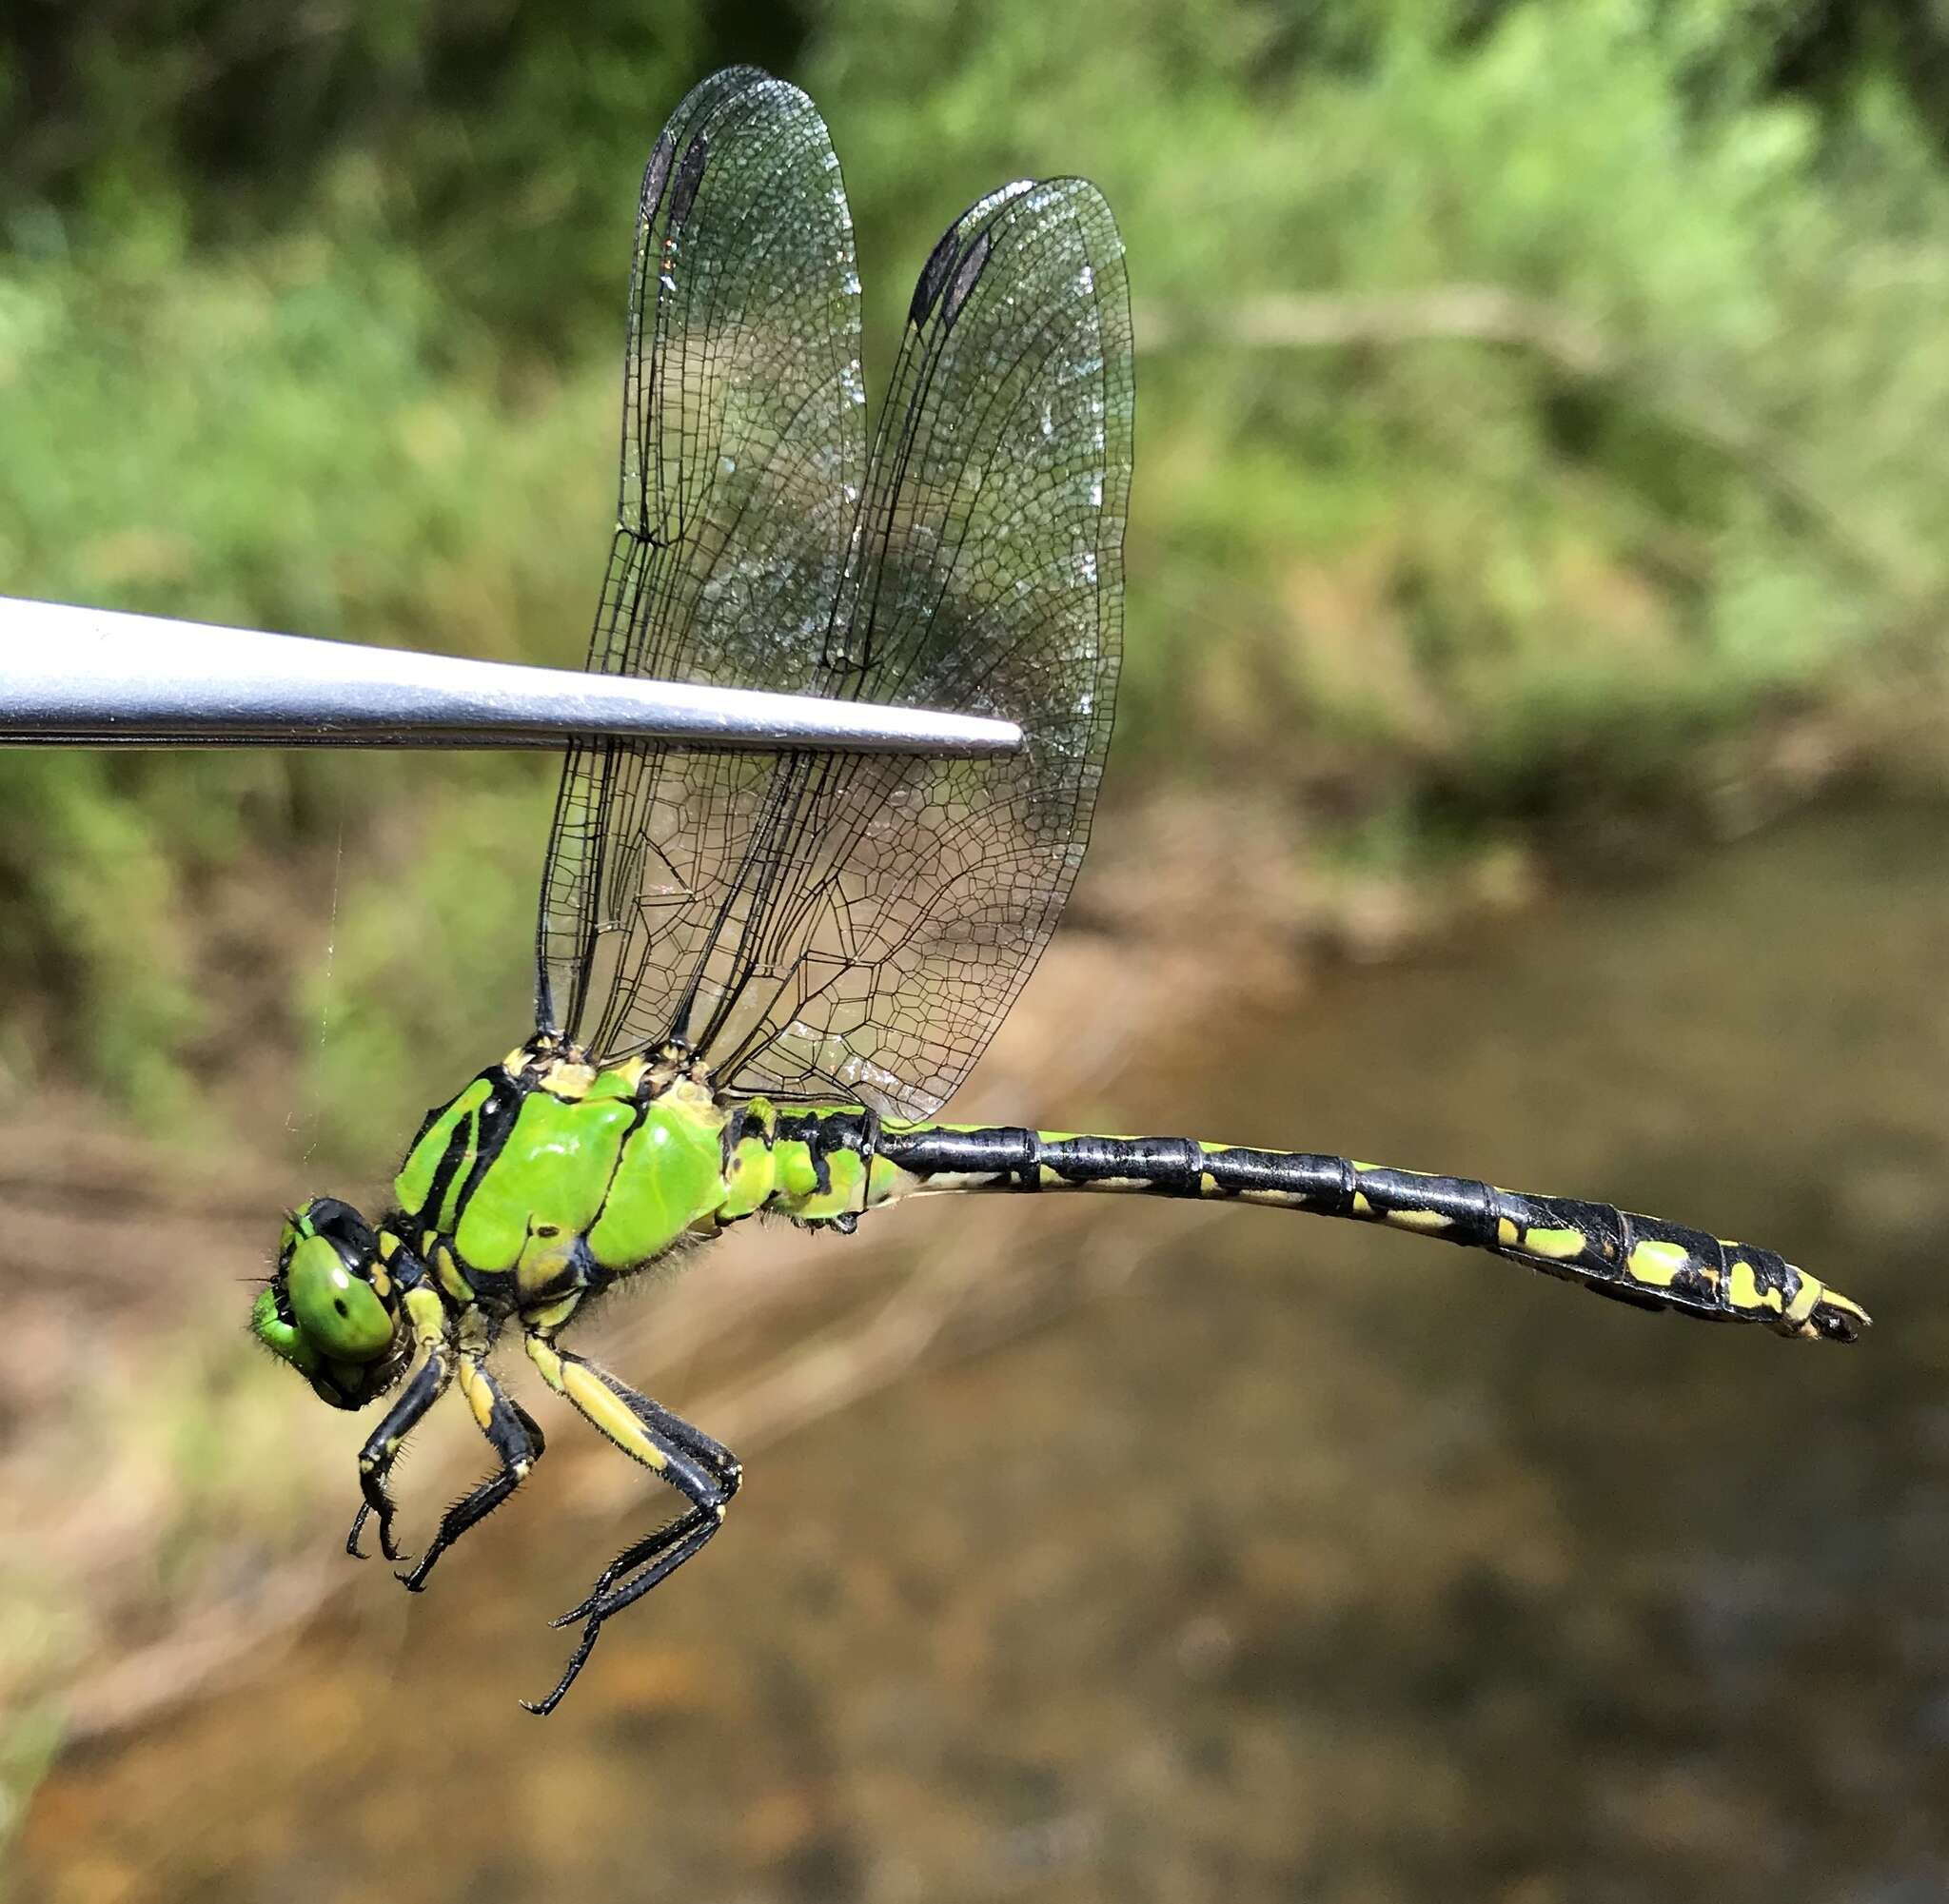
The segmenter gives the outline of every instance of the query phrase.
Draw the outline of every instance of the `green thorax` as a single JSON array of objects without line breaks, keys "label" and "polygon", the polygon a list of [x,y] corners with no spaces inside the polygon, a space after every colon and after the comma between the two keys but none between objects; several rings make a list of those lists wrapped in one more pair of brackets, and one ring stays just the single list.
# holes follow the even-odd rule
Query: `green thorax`
[{"label": "green thorax", "polygon": [[765,1209],[809,1223],[837,1222],[897,1192],[896,1174],[876,1158],[869,1196],[860,1108],[838,1106],[780,1111],[765,1099],[726,1100],[714,1090],[704,1068],[678,1057],[634,1058],[599,1070],[572,1050],[542,1044],[516,1051],[428,1115],[396,1179],[397,1207],[405,1235],[450,1281],[447,1251],[460,1277],[513,1275],[522,1295],[540,1296],[582,1270],[624,1274],[662,1254],[687,1234],[709,1234],[741,1217]]},{"label": "green thorax", "polygon": [[570,1051],[524,1049],[474,1080],[452,1102],[431,1112],[395,1181],[398,1207],[426,1249],[437,1240],[448,1243],[463,1273],[515,1274],[522,1291],[541,1291],[581,1260],[611,1275],[644,1264],[711,1219],[727,1195],[722,1153],[726,1111],[706,1082],[679,1067],[636,1059],[599,1070]]}]

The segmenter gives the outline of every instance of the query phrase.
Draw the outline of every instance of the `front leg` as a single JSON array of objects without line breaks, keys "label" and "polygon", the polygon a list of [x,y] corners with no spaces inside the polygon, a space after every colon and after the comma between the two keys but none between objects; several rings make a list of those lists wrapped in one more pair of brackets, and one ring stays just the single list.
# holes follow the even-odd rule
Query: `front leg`
[{"label": "front leg", "polygon": [[431,1542],[413,1570],[397,1576],[409,1591],[420,1592],[436,1561],[451,1544],[501,1504],[523,1480],[546,1448],[541,1429],[525,1409],[503,1393],[485,1368],[482,1350],[463,1350],[460,1359],[459,1383],[482,1428],[501,1461],[498,1471],[447,1509]]},{"label": "front leg", "polygon": [[380,1547],[388,1561],[402,1558],[391,1534],[396,1511],[385,1483],[407,1437],[444,1392],[453,1377],[453,1353],[443,1336],[427,1340],[425,1356],[409,1380],[406,1386],[362,1449],[358,1463],[364,1500],[346,1539],[346,1551],[352,1558],[364,1559],[358,1541],[369,1515],[378,1516]]},{"label": "front leg", "polygon": [[399,1398],[364,1446],[360,1458],[361,1485],[364,1500],[348,1534],[345,1550],[354,1558],[364,1559],[358,1543],[368,1516],[379,1515],[381,1548],[387,1560],[401,1558],[391,1535],[394,1509],[385,1482],[407,1437],[444,1392],[453,1375],[453,1325],[441,1299],[431,1287],[422,1283],[407,1288],[404,1302],[404,1325],[424,1349],[423,1357]]},{"label": "front leg", "polygon": [[526,1350],[548,1384],[613,1443],[677,1488],[693,1504],[674,1521],[624,1550],[605,1570],[583,1601],[555,1622],[559,1626],[582,1619],[584,1629],[555,1689],[541,1702],[522,1701],[527,1710],[545,1716],[557,1707],[587,1660],[603,1623],[641,1597],[701,1549],[721,1524],[727,1505],[742,1479],[738,1462],[719,1444],[596,1365],[559,1348],[545,1335],[529,1332]]}]

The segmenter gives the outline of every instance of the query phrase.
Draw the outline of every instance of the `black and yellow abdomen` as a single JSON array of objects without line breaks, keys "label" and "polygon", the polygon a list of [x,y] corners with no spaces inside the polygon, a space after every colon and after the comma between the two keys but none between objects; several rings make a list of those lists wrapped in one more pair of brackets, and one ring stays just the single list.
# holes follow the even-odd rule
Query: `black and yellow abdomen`
[{"label": "black and yellow abdomen", "polygon": [[1757,1321],[1784,1335],[1852,1342],[1869,1320],[1859,1305],[1775,1252],[1598,1203],[1508,1191],[1479,1181],[1392,1169],[1329,1154],[1272,1151],[1174,1138],[1091,1136],[1021,1128],[886,1127],[876,1133],[876,1162],[905,1174],[913,1190],[1114,1190],[1256,1203],[1388,1226],[1494,1253],[1626,1302],[1714,1320]]}]

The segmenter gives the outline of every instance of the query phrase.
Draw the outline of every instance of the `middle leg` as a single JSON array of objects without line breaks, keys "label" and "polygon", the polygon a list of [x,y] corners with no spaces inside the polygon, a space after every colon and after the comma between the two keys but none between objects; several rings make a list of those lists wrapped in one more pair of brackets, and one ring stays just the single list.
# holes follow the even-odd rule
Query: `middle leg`
[{"label": "middle leg", "polygon": [[411,1571],[396,1576],[411,1592],[422,1591],[434,1563],[450,1545],[505,1501],[525,1478],[546,1448],[543,1434],[532,1416],[500,1388],[484,1365],[486,1344],[463,1350],[457,1379],[482,1431],[500,1458],[500,1468],[447,1509],[431,1542]]}]

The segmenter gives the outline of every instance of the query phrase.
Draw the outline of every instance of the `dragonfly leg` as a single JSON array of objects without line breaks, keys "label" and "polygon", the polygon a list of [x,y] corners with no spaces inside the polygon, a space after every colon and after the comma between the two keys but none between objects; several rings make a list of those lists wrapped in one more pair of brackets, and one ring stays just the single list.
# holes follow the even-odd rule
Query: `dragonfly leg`
[{"label": "dragonfly leg", "polygon": [[391,1535],[396,1509],[385,1485],[392,1466],[409,1435],[446,1389],[453,1376],[453,1355],[443,1338],[428,1340],[425,1355],[401,1395],[364,1444],[358,1461],[364,1502],[347,1535],[346,1552],[354,1558],[365,1558],[358,1543],[368,1516],[377,1515],[381,1551],[388,1561],[403,1558]]},{"label": "dragonfly leg", "polygon": [[431,1542],[411,1571],[397,1576],[409,1591],[421,1592],[434,1564],[446,1548],[501,1504],[524,1479],[545,1449],[541,1429],[524,1408],[505,1395],[487,1371],[481,1351],[463,1351],[458,1371],[459,1384],[501,1462],[501,1468],[447,1509]]},{"label": "dragonfly leg", "polygon": [[615,1444],[660,1476],[690,1502],[690,1507],[667,1524],[623,1550],[605,1569],[582,1602],[554,1622],[558,1626],[583,1620],[583,1631],[555,1689],[541,1702],[522,1702],[529,1710],[545,1716],[561,1702],[588,1659],[604,1621],[636,1601],[701,1549],[721,1524],[727,1505],[742,1479],[739,1464],[721,1445],[605,1371],[558,1347],[542,1334],[530,1332],[526,1348],[546,1381]]}]

